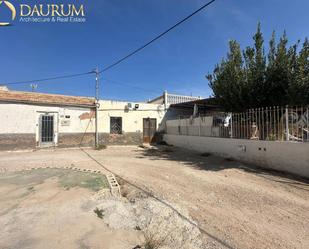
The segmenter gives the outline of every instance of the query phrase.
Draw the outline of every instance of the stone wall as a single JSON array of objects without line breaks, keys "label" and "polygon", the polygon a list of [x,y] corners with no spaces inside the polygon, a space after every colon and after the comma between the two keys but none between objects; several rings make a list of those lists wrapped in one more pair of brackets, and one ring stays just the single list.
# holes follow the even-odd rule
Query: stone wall
[{"label": "stone wall", "polygon": [[109,145],[139,145],[143,143],[143,136],[141,132],[127,132],[122,134],[118,134],[100,133],[99,136],[99,140],[100,144]]},{"label": "stone wall", "polygon": [[58,147],[62,148],[77,147],[94,147],[95,143],[95,133],[60,133],[58,137]]},{"label": "stone wall", "polygon": [[[39,149],[36,143],[36,134],[0,134],[0,151],[11,151],[18,150]],[[58,136],[58,143],[56,147],[63,148],[86,147],[95,147],[95,133],[59,133]],[[119,134],[99,133],[99,144],[110,145],[141,145],[143,142],[143,137],[142,133],[138,132],[127,132],[129,133]]]},{"label": "stone wall", "polygon": [[0,134],[0,150],[7,151],[17,150],[21,150],[34,149],[36,146],[36,134],[19,134],[11,133],[13,134],[8,133],[10,134]]},{"label": "stone wall", "polygon": [[[142,133],[138,132],[129,132],[121,134],[99,133],[99,144],[102,145],[138,145],[142,144],[143,140],[143,138]],[[95,133],[68,133],[64,134],[59,134],[58,147],[64,148],[65,147],[94,147],[95,145]]]}]

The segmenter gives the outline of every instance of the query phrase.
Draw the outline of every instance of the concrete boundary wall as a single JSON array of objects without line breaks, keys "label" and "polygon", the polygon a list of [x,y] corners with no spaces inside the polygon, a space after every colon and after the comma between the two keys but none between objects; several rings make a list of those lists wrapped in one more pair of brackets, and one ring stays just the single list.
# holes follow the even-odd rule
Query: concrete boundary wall
[{"label": "concrete boundary wall", "polygon": [[309,143],[285,142],[263,141],[218,138],[212,137],[186,136],[164,134],[164,140],[169,144],[203,153],[204,152],[211,153],[216,155],[249,163],[266,168],[272,169],[295,174],[300,176],[309,178]]}]

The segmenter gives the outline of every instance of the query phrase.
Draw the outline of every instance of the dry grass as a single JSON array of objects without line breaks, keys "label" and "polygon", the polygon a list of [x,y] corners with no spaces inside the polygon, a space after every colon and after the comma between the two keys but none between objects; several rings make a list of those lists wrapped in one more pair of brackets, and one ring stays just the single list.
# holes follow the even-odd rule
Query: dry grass
[{"label": "dry grass", "polygon": [[98,150],[102,150],[107,149],[107,145],[106,145],[100,144],[102,145],[99,145],[94,149]]},{"label": "dry grass", "polygon": [[157,235],[157,234],[150,232],[144,232],[145,241],[143,245],[143,248],[146,249],[158,249],[162,246],[164,245],[165,239],[160,237],[155,236]]}]

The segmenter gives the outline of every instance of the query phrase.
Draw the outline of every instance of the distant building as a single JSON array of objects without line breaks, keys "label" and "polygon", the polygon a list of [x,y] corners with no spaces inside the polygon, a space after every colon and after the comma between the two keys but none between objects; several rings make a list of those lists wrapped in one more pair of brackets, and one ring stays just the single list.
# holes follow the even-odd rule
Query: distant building
[{"label": "distant building", "polygon": [[201,99],[200,95],[199,97],[181,95],[171,94],[166,91],[162,95],[158,97],[148,101],[148,103],[157,104],[163,104],[167,107],[172,104],[176,104],[181,103],[188,102]]}]

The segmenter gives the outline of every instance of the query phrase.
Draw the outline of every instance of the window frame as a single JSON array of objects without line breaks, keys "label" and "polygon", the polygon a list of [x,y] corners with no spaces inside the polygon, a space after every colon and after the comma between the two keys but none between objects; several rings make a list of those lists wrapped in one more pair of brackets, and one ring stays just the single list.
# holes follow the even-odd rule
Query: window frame
[{"label": "window frame", "polygon": [[[123,129],[122,131],[123,124],[122,117],[116,116],[118,117],[115,116],[111,117],[110,118],[110,134],[117,135],[122,135],[123,133]],[[119,126],[119,129],[115,128],[115,125]],[[117,131],[118,129],[118,133]]]}]

